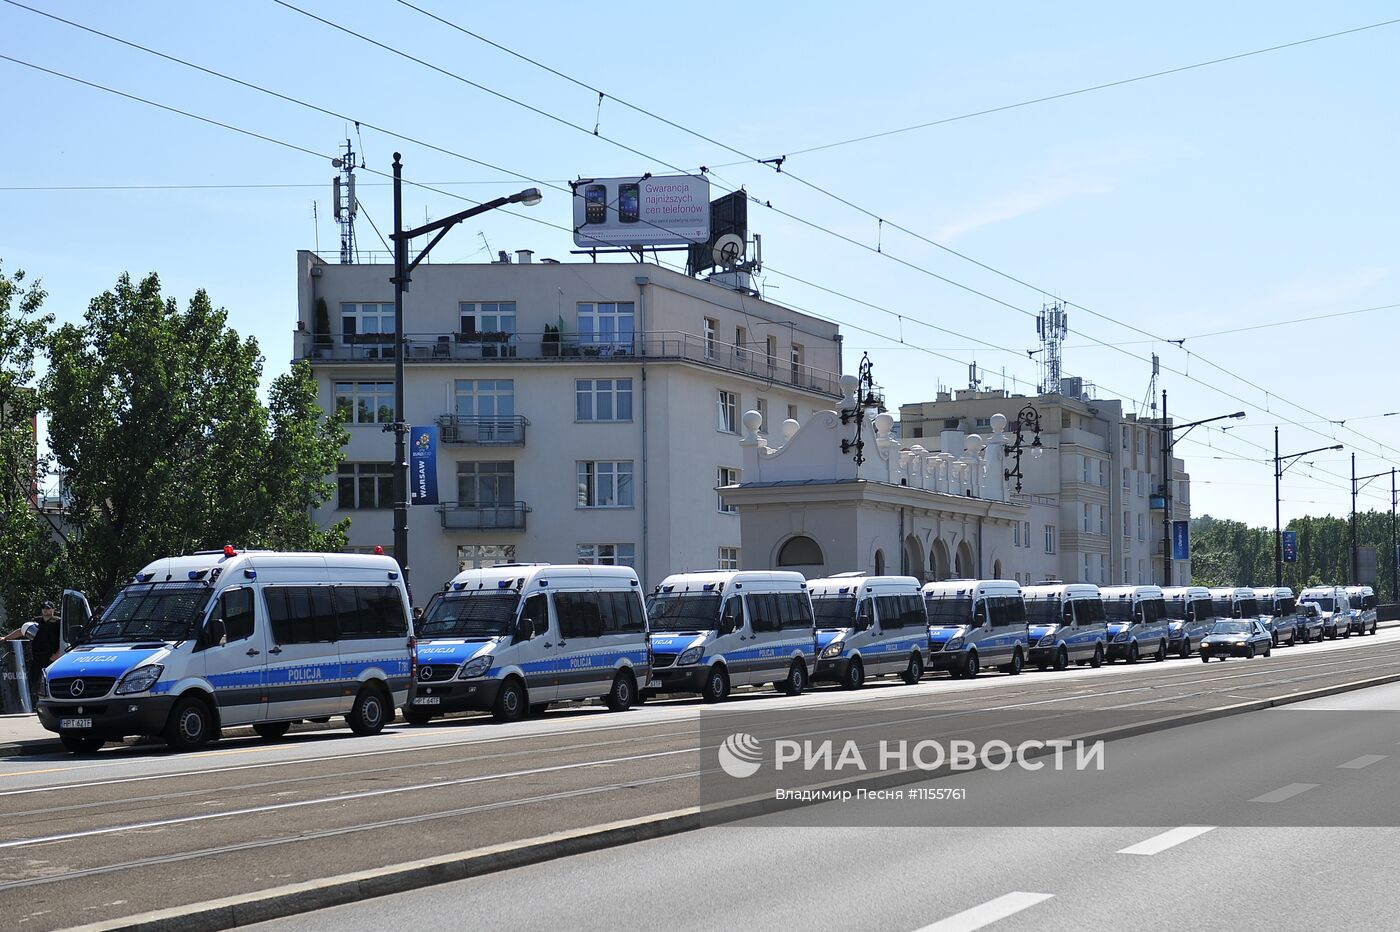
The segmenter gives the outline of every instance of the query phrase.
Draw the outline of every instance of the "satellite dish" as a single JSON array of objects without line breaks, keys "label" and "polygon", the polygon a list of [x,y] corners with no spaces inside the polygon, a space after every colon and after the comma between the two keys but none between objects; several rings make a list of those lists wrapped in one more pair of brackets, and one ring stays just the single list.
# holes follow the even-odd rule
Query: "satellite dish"
[{"label": "satellite dish", "polygon": [[745,243],[743,237],[733,233],[728,233],[721,236],[715,241],[712,251],[712,257],[716,265],[727,267],[732,267],[738,264],[743,257],[745,249]]},{"label": "satellite dish", "polygon": [[343,160],[337,157],[331,159],[331,163],[333,167],[337,168],[341,168],[343,164]]}]

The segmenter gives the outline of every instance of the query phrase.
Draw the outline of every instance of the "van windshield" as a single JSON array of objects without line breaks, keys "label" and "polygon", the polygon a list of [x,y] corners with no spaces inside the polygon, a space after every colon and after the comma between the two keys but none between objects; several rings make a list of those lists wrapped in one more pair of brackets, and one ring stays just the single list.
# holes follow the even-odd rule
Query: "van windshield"
[{"label": "van windshield", "polygon": [[434,600],[416,627],[416,634],[422,638],[449,637],[500,637],[510,633],[520,597],[518,592],[511,590],[470,590],[445,593],[441,599]]},{"label": "van windshield", "polygon": [[812,597],[816,628],[849,628],[853,623],[856,605],[855,597],[851,595],[830,594]]},{"label": "van windshield", "polygon": [[1183,599],[1179,600],[1174,599],[1165,601],[1166,617],[1175,620],[1185,620],[1186,614],[1187,602]]},{"label": "van windshield", "polygon": [[100,620],[92,625],[84,643],[110,643],[157,640],[166,641],[181,641],[191,637],[202,618],[212,595],[212,588],[204,583],[154,583],[129,586],[120,591]]},{"label": "van windshield", "polygon": [[1277,614],[1275,607],[1275,600],[1271,597],[1261,597],[1256,599],[1257,610],[1256,614],[1272,616]]},{"label": "van windshield", "polygon": [[1060,600],[1053,598],[1045,599],[1025,599],[1025,605],[1028,624],[1037,625],[1057,624],[1063,622],[1063,617]]},{"label": "van windshield", "polygon": [[647,610],[651,631],[704,631],[717,629],[720,606],[720,594],[712,592],[695,593],[662,593],[654,595],[648,602]]},{"label": "van windshield", "polygon": [[968,598],[948,598],[930,597],[925,600],[929,626],[966,625],[971,623],[972,615],[972,600]]},{"label": "van windshield", "polygon": [[1319,610],[1326,612],[1334,612],[1336,609],[1334,599],[1329,597],[1319,597],[1310,599],[1308,601],[1318,606]]},{"label": "van windshield", "polygon": [[1115,622],[1134,621],[1134,605],[1130,599],[1104,601],[1105,613],[1107,620]]}]

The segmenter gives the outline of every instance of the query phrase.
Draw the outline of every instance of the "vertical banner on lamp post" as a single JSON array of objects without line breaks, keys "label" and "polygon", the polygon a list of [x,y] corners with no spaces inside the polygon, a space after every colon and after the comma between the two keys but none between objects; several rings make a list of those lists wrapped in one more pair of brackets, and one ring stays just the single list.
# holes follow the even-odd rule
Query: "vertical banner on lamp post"
[{"label": "vertical banner on lamp post", "polygon": [[436,457],[438,438],[438,427],[434,425],[411,427],[410,466],[409,470],[410,504],[438,504]]},{"label": "vertical banner on lamp post", "polygon": [[1189,522],[1185,520],[1172,521],[1172,560],[1186,560],[1190,558],[1189,539]]},{"label": "vertical banner on lamp post", "polygon": [[1297,534],[1293,531],[1282,531],[1282,559],[1284,563],[1297,563]]}]

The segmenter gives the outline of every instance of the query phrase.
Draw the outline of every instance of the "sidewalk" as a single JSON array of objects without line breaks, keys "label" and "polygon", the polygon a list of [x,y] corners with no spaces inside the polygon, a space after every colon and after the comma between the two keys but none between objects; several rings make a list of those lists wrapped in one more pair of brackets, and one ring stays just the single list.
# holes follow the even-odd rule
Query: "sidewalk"
[{"label": "sidewalk", "polygon": [[63,749],[57,735],[44,729],[40,724],[36,714],[9,714],[0,716],[0,757],[8,757],[61,752]]}]

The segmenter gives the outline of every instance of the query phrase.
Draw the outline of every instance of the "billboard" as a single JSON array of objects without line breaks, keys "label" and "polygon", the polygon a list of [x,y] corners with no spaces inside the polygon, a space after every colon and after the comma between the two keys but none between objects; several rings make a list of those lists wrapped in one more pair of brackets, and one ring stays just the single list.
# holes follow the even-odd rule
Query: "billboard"
[{"label": "billboard", "polygon": [[707,242],[710,236],[709,180],[699,176],[647,176],[640,177],[585,179],[572,182],[574,243],[582,247],[675,245]]},{"label": "billboard", "polygon": [[1281,535],[1282,539],[1282,561],[1285,563],[1297,563],[1297,533],[1293,531],[1283,531]]},{"label": "billboard", "polygon": [[410,505],[438,504],[438,494],[436,459],[438,440],[438,427],[434,425],[412,427],[410,433],[411,446],[410,453]]},{"label": "billboard", "polygon": [[1172,560],[1190,560],[1189,533],[1189,522],[1185,520],[1172,521]]}]

